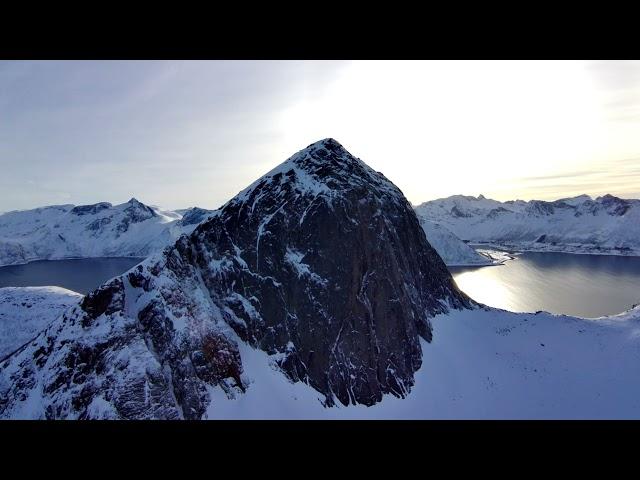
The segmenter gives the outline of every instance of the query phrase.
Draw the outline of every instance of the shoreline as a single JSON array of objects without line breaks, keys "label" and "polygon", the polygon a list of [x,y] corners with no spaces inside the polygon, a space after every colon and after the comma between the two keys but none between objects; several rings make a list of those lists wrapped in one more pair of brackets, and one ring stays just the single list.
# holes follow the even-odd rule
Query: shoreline
[{"label": "shoreline", "polygon": [[490,243],[472,242],[470,241],[466,244],[475,250],[485,248],[503,251],[511,255],[517,255],[523,253],[557,253],[581,255],[613,256],[618,257],[640,257],[640,251],[632,250],[628,252],[611,249],[607,250],[602,249],[594,251],[590,250],[570,250],[575,247],[565,246],[557,246],[550,248],[538,248],[530,246],[511,244]]},{"label": "shoreline", "polygon": [[53,261],[74,260],[106,259],[140,259],[141,262],[148,257],[130,256],[93,256],[77,257],[73,257],[66,257],[44,258],[37,258],[18,263],[0,264],[0,268],[15,266],[19,266],[26,265],[37,262]]}]

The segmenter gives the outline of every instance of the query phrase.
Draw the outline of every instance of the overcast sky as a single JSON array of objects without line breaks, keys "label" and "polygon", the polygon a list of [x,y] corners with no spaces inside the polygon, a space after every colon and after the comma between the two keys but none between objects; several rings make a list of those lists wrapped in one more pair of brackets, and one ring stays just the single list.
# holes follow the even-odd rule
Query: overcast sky
[{"label": "overcast sky", "polygon": [[23,62],[0,62],[0,211],[67,203],[81,204],[109,201],[117,205],[134,196],[143,202],[169,208],[201,207],[217,208],[254,180],[302,148],[322,138],[333,137],[355,155],[396,183],[413,204],[458,193],[500,199],[553,199],[585,193],[595,196],[608,193],[630,198],[640,196],[640,62],[492,61],[361,62],[227,61],[115,61]]}]

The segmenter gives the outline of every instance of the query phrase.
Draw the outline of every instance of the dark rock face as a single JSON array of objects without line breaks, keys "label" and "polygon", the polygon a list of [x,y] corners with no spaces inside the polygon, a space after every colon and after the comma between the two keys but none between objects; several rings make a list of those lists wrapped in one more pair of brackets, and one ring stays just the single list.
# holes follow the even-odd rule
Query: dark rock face
[{"label": "dark rock face", "polygon": [[86,229],[94,232],[98,232],[102,229],[107,225],[111,223],[112,219],[111,217],[105,217],[94,220],[91,223],[87,225]]},{"label": "dark rock face", "polygon": [[[270,353],[286,353],[280,365],[292,379],[305,381],[331,398],[331,393],[342,403],[376,403],[386,393],[405,395],[422,360],[418,336],[431,340],[431,332],[428,317],[447,310],[440,300],[450,299],[454,306],[462,306],[466,301],[452,283],[444,263],[428,244],[410,205],[396,187],[345,151],[336,141],[330,140],[310,147],[305,154],[262,180],[227,204],[219,215],[196,229],[189,245],[196,264],[204,266],[213,261],[226,261],[231,265],[206,283],[211,292],[220,291],[220,284],[225,285],[226,304],[244,322],[231,324],[242,339]],[[318,179],[320,187],[308,185],[306,175]],[[233,283],[243,288],[228,289]]]},{"label": "dark rock face", "polygon": [[456,206],[453,206],[451,210],[451,214],[453,217],[460,218],[469,218],[473,216],[469,214],[462,211]]},{"label": "dark rock face", "polygon": [[493,219],[498,217],[499,216],[509,212],[508,210],[502,207],[497,207],[499,208],[492,209],[487,215],[488,218],[492,218]]},{"label": "dark rock face", "polygon": [[184,226],[198,224],[202,222],[206,217],[212,213],[212,211],[196,207],[194,207],[185,212],[180,222]]},{"label": "dark rock face", "polygon": [[247,188],[173,246],[88,295],[82,305],[55,322],[35,340],[0,366],[0,416],[19,410],[21,399],[35,384],[48,384],[44,399],[46,418],[202,418],[211,401],[207,389],[220,386],[230,397],[247,389],[239,346],[242,341],[273,356],[283,373],[294,381],[303,381],[326,396],[325,404],[375,404],[386,394],[405,396],[413,384],[413,374],[421,365],[420,337],[431,341],[430,317],[453,308],[471,307],[471,301],[457,289],[444,263],[429,244],[410,204],[393,184],[347,152],[336,140],[328,139],[309,146]]},{"label": "dark rock face", "polygon": [[534,241],[537,243],[542,243],[546,242],[547,235],[545,234],[541,235]]},{"label": "dark rock face", "polygon": [[130,224],[138,223],[151,218],[157,216],[156,212],[153,209],[133,198],[127,202],[127,206],[124,210],[125,215],[117,227],[117,231],[121,233],[126,232],[128,229]]},{"label": "dark rock face", "polygon": [[552,215],[554,212],[554,207],[552,203],[543,201],[531,200],[525,210],[529,214],[536,216],[541,216]]},{"label": "dark rock face", "polygon": [[601,204],[607,211],[610,215],[615,216],[622,216],[632,207],[629,201],[607,194],[605,195],[597,198],[596,201],[601,203]]},{"label": "dark rock face", "polygon": [[75,214],[80,216],[90,214],[96,214],[99,212],[112,207],[111,203],[105,202],[100,202],[100,203],[89,205],[81,205],[74,207],[71,211],[72,214]]}]

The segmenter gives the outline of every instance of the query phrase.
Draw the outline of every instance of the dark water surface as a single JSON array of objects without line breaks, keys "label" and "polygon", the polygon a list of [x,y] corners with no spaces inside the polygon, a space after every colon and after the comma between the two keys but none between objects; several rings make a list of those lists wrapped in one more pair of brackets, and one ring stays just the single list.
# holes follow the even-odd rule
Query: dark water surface
[{"label": "dark water surface", "polygon": [[36,261],[23,265],[19,265],[0,267],[0,287],[13,286],[60,286],[84,294],[88,293],[106,281],[128,270],[143,260],[143,258],[88,258],[86,259],[52,260]]},{"label": "dark water surface", "polygon": [[632,257],[529,252],[521,254],[501,265],[477,268],[451,267],[451,271],[459,287],[474,299],[487,305],[518,312],[534,312],[539,310],[591,318],[623,312],[640,302],[640,257]]},{"label": "dark water surface", "polygon": [[[449,267],[460,288],[477,301],[496,307],[519,312],[545,311],[592,318],[600,316],[621,313],[640,301],[640,257],[629,257],[530,252],[519,255],[502,265],[485,267]],[[0,267],[0,286],[33,286],[56,285],[85,294],[99,286],[107,280],[128,270],[140,262],[143,258],[91,258],[67,260],[38,261],[23,265]]]}]

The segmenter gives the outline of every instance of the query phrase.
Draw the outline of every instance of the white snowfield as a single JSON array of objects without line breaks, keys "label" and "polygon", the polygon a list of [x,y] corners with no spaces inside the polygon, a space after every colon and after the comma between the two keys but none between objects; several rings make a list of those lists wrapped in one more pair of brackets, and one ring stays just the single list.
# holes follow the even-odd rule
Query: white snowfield
[{"label": "white snowfield", "polygon": [[79,293],[59,287],[49,286],[45,287],[8,287],[0,288],[0,361],[33,338],[50,323],[70,307],[75,305],[84,297]]},{"label": "white snowfield", "polygon": [[244,394],[238,392],[234,399],[229,399],[221,388],[211,389],[212,401],[207,414],[211,419],[640,419],[640,307],[626,313],[593,320],[554,315],[544,312],[533,314],[518,314],[496,309],[483,309],[459,311],[433,318],[433,343],[422,342],[423,365],[416,374],[416,382],[408,396],[402,399],[388,395],[378,405],[324,408],[319,401],[322,396],[303,383],[293,384],[271,366],[267,354],[241,343],[245,376],[254,381]]},{"label": "white snowfield", "polygon": [[416,213],[423,219],[438,223],[463,240],[475,243],[485,243],[514,250],[623,255],[640,255],[640,200],[627,200],[608,195],[593,199],[586,195],[549,202],[534,200],[526,202],[521,200],[502,202],[485,198],[481,195],[476,197],[456,195],[447,198],[430,201],[415,207]]},{"label": "white snowfield", "polygon": [[211,211],[195,208],[174,212],[148,206],[133,198],[128,202],[114,206],[106,202],[83,206],[65,205],[49,206],[30,210],[10,212],[0,215],[0,265],[21,264],[36,260],[97,257],[143,257],[166,246],[174,241],[182,234],[189,234]]},{"label": "white snowfield", "polygon": [[444,226],[426,219],[418,215],[419,220],[428,241],[431,246],[436,250],[447,266],[453,266],[490,265],[495,263],[492,259],[482,255],[461,240]]}]

